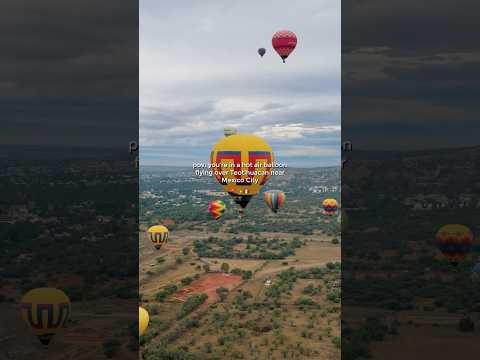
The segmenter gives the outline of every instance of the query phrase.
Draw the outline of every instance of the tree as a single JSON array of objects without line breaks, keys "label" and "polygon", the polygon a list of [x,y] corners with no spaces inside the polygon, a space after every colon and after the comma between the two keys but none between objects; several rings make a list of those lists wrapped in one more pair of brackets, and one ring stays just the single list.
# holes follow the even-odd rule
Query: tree
[{"label": "tree", "polygon": [[181,283],[184,285],[188,285],[192,283],[193,279],[193,278],[188,276],[186,277],[181,279]]},{"label": "tree", "polygon": [[182,305],[181,309],[177,315],[177,319],[180,319],[184,317],[193,311],[206,301],[206,299],[209,297],[205,294],[201,294],[197,295],[194,295],[188,298],[187,299]]},{"label": "tree", "polygon": [[222,263],[221,267],[221,271],[225,273],[228,273],[229,271],[229,264],[227,263]]},{"label": "tree", "polygon": [[185,256],[188,255],[189,251],[190,253],[190,248],[188,247],[186,247],[182,249],[183,256],[184,254]]},{"label": "tree", "polygon": [[221,303],[222,302],[226,299],[226,298],[229,291],[228,289],[221,287],[216,289],[216,293],[219,295]]},{"label": "tree", "polygon": [[252,276],[252,271],[250,270],[246,271],[244,271],[242,275],[242,279],[245,280],[247,280],[251,278]]}]

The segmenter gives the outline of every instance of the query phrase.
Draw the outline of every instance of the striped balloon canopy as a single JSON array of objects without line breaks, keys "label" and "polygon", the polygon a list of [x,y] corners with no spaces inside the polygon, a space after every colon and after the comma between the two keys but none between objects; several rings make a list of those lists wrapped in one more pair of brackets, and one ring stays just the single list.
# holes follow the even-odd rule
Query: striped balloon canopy
[{"label": "striped balloon canopy", "polygon": [[209,213],[213,216],[215,220],[216,220],[220,219],[223,215],[226,209],[226,206],[224,202],[220,200],[210,201],[208,208]]},{"label": "striped balloon canopy", "polygon": [[20,306],[22,319],[30,326],[34,333],[46,348],[54,336],[65,328],[70,316],[71,308],[70,298],[61,290],[54,288],[37,288],[29,291],[23,296]]},{"label": "striped balloon canopy", "polygon": [[264,200],[268,207],[275,213],[277,213],[278,209],[282,207],[285,201],[285,194],[283,191],[277,190],[269,190],[271,191],[266,191],[264,194]]},{"label": "striped balloon canopy", "polygon": [[335,215],[337,211],[338,207],[338,204],[336,200],[332,198],[327,198],[322,202],[323,210],[323,214],[328,215]]},{"label": "striped balloon canopy", "polygon": [[154,244],[154,246],[158,251],[162,246],[163,244],[167,242],[169,234],[169,232],[168,228],[162,225],[157,225],[150,227],[147,231],[147,236],[150,241]]},{"label": "striped balloon canopy", "polygon": [[465,258],[471,250],[473,243],[474,236],[471,230],[467,226],[459,224],[448,224],[441,227],[436,234],[436,244],[441,253],[453,264],[457,264]]}]

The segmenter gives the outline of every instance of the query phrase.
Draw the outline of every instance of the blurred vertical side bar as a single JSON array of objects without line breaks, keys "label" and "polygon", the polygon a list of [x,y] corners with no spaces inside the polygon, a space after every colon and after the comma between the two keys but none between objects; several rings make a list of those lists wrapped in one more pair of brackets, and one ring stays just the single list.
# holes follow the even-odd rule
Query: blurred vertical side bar
[{"label": "blurred vertical side bar", "polygon": [[136,161],[138,138],[138,1],[124,0],[41,1],[7,0],[2,3],[0,18],[0,92],[1,96],[0,167],[0,359],[98,359],[107,358],[138,359],[137,311],[138,303],[138,171]]},{"label": "blurred vertical side bar", "polygon": [[480,267],[479,263],[480,207],[480,128],[479,123],[480,53],[477,41],[479,4],[471,1],[412,1],[344,0],[342,4],[342,135],[343,147],[342,194],[343,217],[342,232],[342,360],[365,359],[476,359],[480,350]]}]

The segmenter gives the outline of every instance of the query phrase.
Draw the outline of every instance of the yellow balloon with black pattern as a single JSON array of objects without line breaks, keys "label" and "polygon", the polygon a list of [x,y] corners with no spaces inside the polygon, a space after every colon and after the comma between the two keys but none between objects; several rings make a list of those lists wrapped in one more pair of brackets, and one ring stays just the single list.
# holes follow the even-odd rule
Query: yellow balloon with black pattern
[{"label": "yellow balloon with black pattern", "polygon": [[149,228],[148,227],[147,234],[147,238],[153,243],[155,248],[158,250],[168,241],[169,233],[169,232],[168,228],[162,225],[156,225]]},{"label": "yellow balloon with black pattern", "polygon": [[47,346],[55,335],[64,329],[70,316],[71,308],[71,304],[67,295],[61,290],[54,288],[37,288],[27,292],[23,297],[20,305],[22,318],[33,331],[43,345]]},{"label": "yellow balloon with black pattern", "polygon": [[272,149],[268,143],[262,138],[258,136],[249,134],[235,134],[223,138],[215,144],[211,152],[210,162],[213,174],[218,182],[223,186],[224,190],[231,195],[236,203],[245,208],[252,197],[259,193],[263,185],[267,182],[271,175],[274,158]]}]

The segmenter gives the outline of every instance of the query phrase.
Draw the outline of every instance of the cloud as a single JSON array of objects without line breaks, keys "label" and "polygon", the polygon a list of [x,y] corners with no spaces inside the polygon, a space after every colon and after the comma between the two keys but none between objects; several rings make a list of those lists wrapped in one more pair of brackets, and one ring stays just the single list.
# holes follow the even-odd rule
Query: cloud
[{"label": "cloud", "polygon": [[312,135],[321,133],[325,133],[340,132],[340,126],[338,125],[325,126],[311,127],[307,127],[301,123],[297,124],[286,124],[288,125],[275,124],[271,126],[261,126],[261,130],[254,133],[267,139],[285,140],[296,139],[302,139],[308,135]]},{"label": "cloud", "polygon": [[342,106],[343,135],[355,143],[355,148],[376,149],[418,149],[478,145],[478,89],[480,85],[480,54],[476,32],[471,30],[477,27],[478,22],[474,15],[480,8],[478,3],[465,0],[460,0],[454,3],[446,0],[434,1],[418,1],[410,0],[387,3],[377,0],[347,0],[343,3],[342,40],[345,51],[343,57]]},{"label": "cloud", "polygon": [[293,145],[283,149],[279,150],[278,154],[285,157],[332,157],[336,158],[338,155],[337,149],[326,147],[318,146],[310,145],[312,146],[298,145]]},{"label": "cloud", "polygon": [[[185,162],[185,156],[202,157],[210,151],[211,146],[222,137],[224,126],[234,126],[239,132],[263,134],[268,139],[275,151],[285,145],[299,145],[306,142],[310,147],[315,143],[339,152],[331,140],[332,136],[339,138],[340,112],[340,4],[332,0],[310,0],[294,3],[285,0],[247,1],[229,4],[218,1],[199,2],[191,1],[172,3],[167,6],[156,1],[146,0],[140,3],[140,143],[147,153],[160,147],[166,151],[156,151],[158,163],[166,162],[171,153],[183,153],[181,162]],[[297,47],[285,65],[271,47],[271,34],[282,28],[289,28],[297,33],[299,40]],[[267,48],[267,54],[261,59],[256,52],[259,47]],[[322,158],[321,163],[335,162],[333,155]],[[309,163],[319,165],[316,158]],[[309,161],[298,161],[304,165]],[[148,160],[154,162],[154,156]]]},{"label": "cloud", "polygon": [[0,95],[2,99],[2,130],[0,140],[2,144],[27,144],[113,146],[123,146],[137,136],[138,55],[137,50],[137,3],[127,0],[106,0],[99,3],[92,0],[76,0],[68,1],[48,0],[40,2],[21,0],[8,0],[3,2],[0,17],[0,46],[3,50],[0,59]]}]

